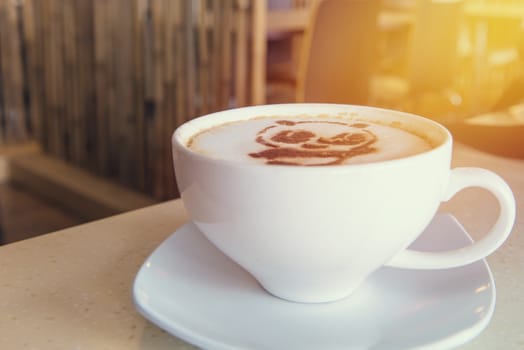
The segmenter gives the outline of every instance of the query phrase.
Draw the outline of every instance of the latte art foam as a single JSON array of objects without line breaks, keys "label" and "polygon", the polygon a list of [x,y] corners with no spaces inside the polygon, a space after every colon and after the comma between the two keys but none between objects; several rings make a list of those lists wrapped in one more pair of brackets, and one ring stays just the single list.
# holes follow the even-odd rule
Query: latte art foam
[{"label": "latte art foam", "polygon": [[188,147],[195,152],[218,159],[275,165],[301,165],[306,166],[368,163],[377,161],[400,158],[428,151],[432,148],[426,140],[399,127],[361,120],[353,120],[336,117],[305,117],[262,117],[222,124],[199,133],[192,137],[188,143]]}]

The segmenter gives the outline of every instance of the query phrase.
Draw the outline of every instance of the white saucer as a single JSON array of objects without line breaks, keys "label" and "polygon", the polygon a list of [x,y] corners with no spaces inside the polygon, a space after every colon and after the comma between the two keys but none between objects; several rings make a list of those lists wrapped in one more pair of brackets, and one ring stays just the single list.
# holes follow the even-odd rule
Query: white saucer
[{"label": "white saucer", "polygon": [[[349,298],[334,303],[314,304],[301,304],[282,300],[266,293],[250,275],[212,246],[193,224],[189,223],[182,227],[159,246],[142,266],[135,280],[133,293],[136,307],[145,317],[168,332],[197,346],[207,349],[385,349],[446,349],[465,343],[480,333],[487,325],[493,313],[495,302],[495,288],[492,275],[486,262],[480,261],[465,267],[447,270],[423,271],[382,268],[375,273]],[[420,250],[457,248],[468,244],[472,241],[451,215],[436,215],[431,225],[413,246]]]}]

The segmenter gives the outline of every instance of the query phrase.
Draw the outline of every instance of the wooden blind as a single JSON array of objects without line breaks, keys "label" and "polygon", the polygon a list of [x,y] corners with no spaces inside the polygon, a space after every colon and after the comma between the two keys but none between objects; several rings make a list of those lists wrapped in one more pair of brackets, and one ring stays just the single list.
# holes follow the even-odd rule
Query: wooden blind
[{"label": "wooden blind", "polygon": [[252,2],[247,0],[19,0],[0,0],[0,143],[33,135],[48,153],[162,200],[176,196],[177,192],[172,169],[170,137],[175,128],[188,119],[210,112],[249,104],[251,100],[249,80]]}]

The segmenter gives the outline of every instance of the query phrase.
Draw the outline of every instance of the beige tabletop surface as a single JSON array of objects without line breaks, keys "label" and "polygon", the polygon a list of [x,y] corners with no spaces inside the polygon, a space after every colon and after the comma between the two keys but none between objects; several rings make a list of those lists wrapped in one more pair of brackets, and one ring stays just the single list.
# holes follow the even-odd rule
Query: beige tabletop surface
[{"label": "beige tabletop surface", "polygon": [[[189,349],[193,347],[161,330],[143,318],[134,308],[131,290],[134,279],[141,265],[157,246],[188,219],[180,200],[175,200],[0,247],[0,349]],[[517,219],[512,235],[501,248],[487,259],[494,275],[497,292],[497,302],[494,316],[486,329],[476,338],[459,349],[524,349],[524,213],[524,160],[507,159],[480,152],[465,146],[457,145],[454,152],[454,166],[476,166],[490,169],[501,175],[514,191],[517,203]],[[475,239],[487,231],[497,214],[496,203],[489,193],[478,189],[468,189],[443,206],[441,210],[453,212]]]}]

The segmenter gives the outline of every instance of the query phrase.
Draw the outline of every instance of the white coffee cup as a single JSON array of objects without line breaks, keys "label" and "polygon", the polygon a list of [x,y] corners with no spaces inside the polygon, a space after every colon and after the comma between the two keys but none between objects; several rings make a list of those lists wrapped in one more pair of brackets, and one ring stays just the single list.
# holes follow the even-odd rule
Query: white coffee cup
[{"label": "white coffee cup", "polygon": [[[182,199],[191,219],[206,237],[225,254],[254,276],[268,292],[284,299],[301,302],[327,302],[347,297],[373,272],[382,266],[417,269],[438,269],[462,266],[486,257],[498,248],[510,234],[515,218],[515,200],[509,187],[498,175],[481,168],[450,168],[452,149],[452,137],[444,127],[434,121],[406,113],[369,107],[325,104],[285,104],[257,106],[222,111],[188,121],[174,132],[172,140],[175,172]],[[351,165],[305,166],[277,165],[237,162],[200,154],[188,148],[188,141],[197,133],[221,124],[263,116],[291,117],[304,114],[311,115],[349,115],[362,121],[378,119],[382,122],[405,125],[430,140],[433,146],[429,151],[398,159]],[[491,192],[500,203],[500,214],[490,232],[481,240],[461,249],[442,252],[420,252],[406,249],[424,230],[436,213],[439,205],[466,187],[481,187]]]}]

